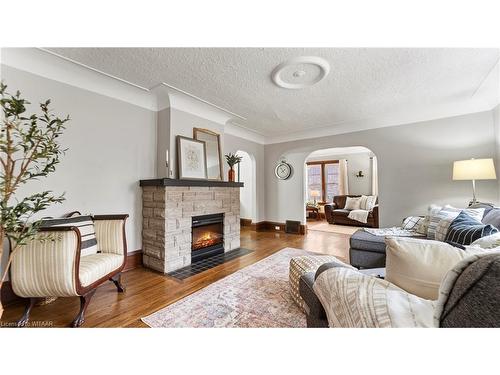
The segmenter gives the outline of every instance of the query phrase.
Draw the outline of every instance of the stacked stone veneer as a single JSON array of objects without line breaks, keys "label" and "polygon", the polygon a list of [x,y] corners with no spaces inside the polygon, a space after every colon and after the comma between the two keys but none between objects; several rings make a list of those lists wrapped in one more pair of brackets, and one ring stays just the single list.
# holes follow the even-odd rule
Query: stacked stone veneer
[{"label": "stacked stone veneer", "polygon": [[142,232],[143,254],[143,264],[147,267],[166,273],[191,264],[191,255],[192,217],[202,215],[224,213],[224,250],[228,251],[240,247],[240,187],[206,187],[184,186],[142,186],[143,204],[143,227]]}]

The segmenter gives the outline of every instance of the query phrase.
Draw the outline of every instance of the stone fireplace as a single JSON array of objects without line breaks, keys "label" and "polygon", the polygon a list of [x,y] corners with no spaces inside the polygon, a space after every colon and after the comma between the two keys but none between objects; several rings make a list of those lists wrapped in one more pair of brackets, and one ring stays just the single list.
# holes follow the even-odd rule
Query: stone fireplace
[{"label": "stone fireplace", "polygon": [[165,273],[170,272],[189,265],[193,262],[205,257],[240,248],[240,189],[244,184],[233,182],[215,181],[163,179],[141,180],[143,211],[142,239],[143,247],[143,266]]}]

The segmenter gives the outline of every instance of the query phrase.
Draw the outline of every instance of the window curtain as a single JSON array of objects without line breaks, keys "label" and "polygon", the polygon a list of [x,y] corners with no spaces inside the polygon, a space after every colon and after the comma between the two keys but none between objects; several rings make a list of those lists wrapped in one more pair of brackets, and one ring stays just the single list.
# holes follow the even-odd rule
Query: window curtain
[{"label": "window curtain", "polygon": [[339,160],[339,195],[348,195],[349,193],[348,180],[348,172],[347,159],[343,159]]},{"label": "window curtain", "polygon": [[374,156],[371,158],[372,170],[372,195],[378,195],[378,165],[377,158],[378,157]]}]

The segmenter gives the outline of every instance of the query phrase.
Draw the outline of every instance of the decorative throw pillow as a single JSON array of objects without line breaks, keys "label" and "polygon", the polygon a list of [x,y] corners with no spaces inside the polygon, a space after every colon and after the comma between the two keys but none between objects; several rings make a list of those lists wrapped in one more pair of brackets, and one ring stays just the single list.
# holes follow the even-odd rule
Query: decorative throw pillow
[{"label": "decorative throw pillow", "polygon": [[494,234],[480,238],[472,242],[470,246],[474,247],[478,247],[484,249],[491,249],[500,248],[500,232],[499,232],[494,233]]},{"label": "decorative throw pillow", "polygon": [[421,222],[424,220],[424,217],[418,216],[409,216],[403,220],[402,227],[402,229],[413,231],[416,231]]},{"label": "decorative throw pillow", "polygon": [[463,251],[445,243],[436,241],[402,237],[388,237],[385,239],[386,247],[386,275],[385,279],[410,293],[425,299],[433,300],[437,299],[441,281],[447,271],[460,261],[470,255]]},{"label": "decorative throw pillow", "polygon": [[[459,214],[461,212],[465,212],[470,216],[480,222],[484,213],[484,208],[477,208],[473,209],[469,208],[465,209],[456,208],[450,205],[446,205],[438,212],[433,211],[430,216],[430,220],[427,235],[429,239],[434,239],[444,241],[449,225]],[[443,219],[444,221],[439,229],[439,234],[437,234],[438,226]]]},{"label": "decorative throw pillow", "polygon": [[360,209],[361,199],[363,197],[350,198],[352,197],[347,197],[346,199],[346,203],[344,209],[349,210],[356,210]]},{"label": "decorative throw pillow", "polygon": [[430,215],[434,212],[439,212],[442,208],[441,206],[433,205],[428,206],[428,210],[427,214],[424,218],[420,223],[417,229],[417,233],[423,234],[427,235],[428,228],[430,220]]},{"label": "decorative throw pillow", "polygon": [[440,220],[436,228],[435,235],[435,240],[438,241],[445,241],[446,237],[449,227],[458,214],[458,213],[454,216],[445,218],[445,219]]},{"label": "decorative throw pillow", "polygon": [[42,221],[41,228],[55,227],[68,226],[73,226],[77,227],[81,235],[81,256],[84,256],[98,253],[98,246],[95,234],[94,222],[91,216],[76,216],[76,217],[57,219],[47,219]]},{"label": "decorative throw pillow", "polygon": [[367,195],[363,195],[361,196],[360,205],[360,209],[370,211],[372,210],[376,203],[377,197],[376,195],[366,196]]},{"label": "decorative throw pillow", "polygon": [[466,213],[474,219],[475,219],[480,222],[482,221],[485,211],[485,209],[481,207],[482,208],[457,208],[450,205],[444,205],[443,210],[450,212],[456,212],[458,217],[458,213],[464,212]]},{"label": "decorative throw pillow", "polygon": [[443,208],[444,209],[433,211],[431,212],[429,222],[427,234],[427,238],[433,240],[435,239],[435,235],[438,224],[441,220],[446,219],[454,219],[457,215],[458,217],[458,213],[451,211],[449,211]]},{"label": "decorative throw pillow", "polygon": [[470,216],[465,212],[461,212],[450,225],[445,241],[461,245],[469,245],[480,238],[491,235],[498,232],[499,230],[490,225],[485,225]]}]

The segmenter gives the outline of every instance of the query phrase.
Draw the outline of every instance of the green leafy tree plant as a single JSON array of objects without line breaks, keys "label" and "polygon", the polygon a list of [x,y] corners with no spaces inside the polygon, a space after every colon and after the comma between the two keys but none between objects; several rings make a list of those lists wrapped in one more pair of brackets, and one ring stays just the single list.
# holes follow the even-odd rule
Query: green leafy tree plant
[{"label": "green leafy tree plant", "polygon": [[[27,100],[22,98],[19,91],[14,95],[8,93],[6,84],[0,83],[1,122],[0,143],[0,193],[1,197],[0,210],[0,252],[0,259],[2,259],[4,243],[8,240],[12,246],[7,263],[3,270],[0,281],[0,293],[7,275],[13,256],[20,246],[27,243],[35,238],[42,220],[34,220],[36,214],[55,203],[61,203],[64,199],[63,195],[57,196],[53,195],[51,191],[43,191],[24,197],[19,197],[15,194],[19,187],[31,181],[45,177],[54,171],[66,149],[62,149],[58,141],[64,130],[69,117],[61,119],[53,114],[49,108],[50,100],[40,104],[41,113],[28,115],[26,106],[30,104]],[[3,313],[3,307],[0,300],[0,319]]]}]

